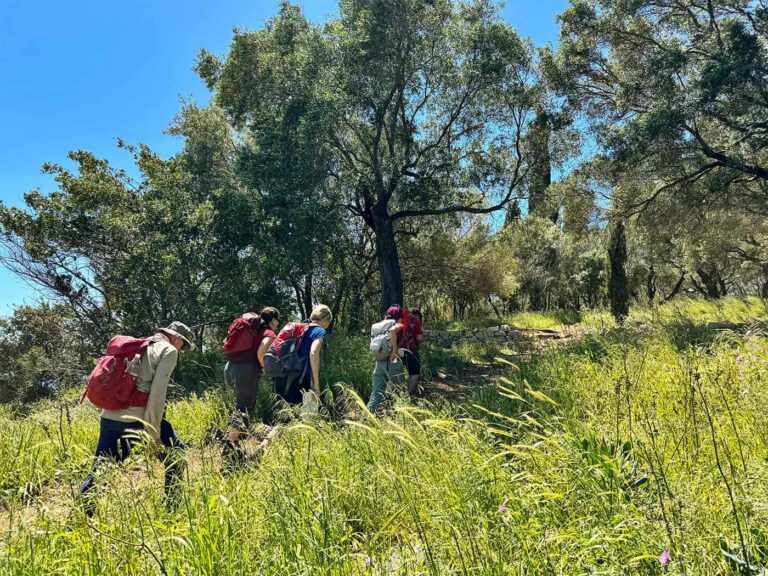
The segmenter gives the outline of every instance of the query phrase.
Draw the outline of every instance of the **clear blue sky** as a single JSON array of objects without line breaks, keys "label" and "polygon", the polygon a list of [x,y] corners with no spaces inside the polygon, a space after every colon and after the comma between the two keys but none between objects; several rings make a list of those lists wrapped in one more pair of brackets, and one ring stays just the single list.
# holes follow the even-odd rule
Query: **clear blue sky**
[{"label": "clear blue sky", "polygon": [[[144,142],[165,157],[179,150],[180,141],[162,133],[179,108],[179,97],[190,97],[204,104],[209,98],[206,88],[190,68],[201,46],[217,54],[226,53],[233,27],[255,29],[276,12],[279,0],[221,1],[177,0],[116,2],[88,0],[72,0],[68,2],[5,0],[0,4],[0,198],[7,205],[22,206],[24,192],[38,188],[47,193],[55,189],[50,178],[39,173],[43,162],[65,163],[68,150],[85,149],[128,169],[131,159],[114,145],[118,137],[130,143]],[[554,19],[568,4],[567,0],[508,0],[502,13],[504,18],[538,45],[556,41],[557,29]],[[38,297],[35,291],[0,267],[0,316],[10,313],[15,305],[34,302]],[[337,11],[336,1],[325,0],[300,1],[308,17],[318,23]]]}]

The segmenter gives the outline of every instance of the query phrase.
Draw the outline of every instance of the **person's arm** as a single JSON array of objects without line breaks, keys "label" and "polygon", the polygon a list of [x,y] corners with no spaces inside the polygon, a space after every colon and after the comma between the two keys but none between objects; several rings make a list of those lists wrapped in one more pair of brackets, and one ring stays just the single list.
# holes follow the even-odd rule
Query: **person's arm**
[{"label": "person's arm", "polygon": [[157,363],[144,416],[145,428],[152,438],[159,444],[160,440],[160,424],[164,413],[168,384],[172,373],[176,366],[178,357],[178,351],[171,346],[165,346]]},{"label": "person's arm", "polygon": [[259,364],[263,367],[264,363],[264,358],[276,336],[267,336],[262,339],[260,346],[257,351],[257,356]]},{"label": "person's arm", "polygon": [[310,350],[310,355],[309,357],[312,374],[312,389],[319,397],[320,391],[320,381],[319,377],[320,363],[320,354],[323,342],[323,338],[318,338],[312,342]]},{"label": "person's arm", "polygon": [[395,362],[399,358],[398,353],[398,345],[399,333],[402,329],[402,327],[399,323],[395,323],[389,330],[389,335],[392,349],[392,353],[390,357],[391,362]]}]

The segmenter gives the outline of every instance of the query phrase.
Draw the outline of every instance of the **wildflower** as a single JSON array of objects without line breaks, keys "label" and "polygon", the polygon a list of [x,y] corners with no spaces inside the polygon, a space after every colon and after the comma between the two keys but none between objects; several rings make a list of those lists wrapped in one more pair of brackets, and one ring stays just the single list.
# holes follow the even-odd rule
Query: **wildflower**
[{"label": "wildflower", "polygon": [[736,359],[736,364],[740,366],[744,358],[744,356],[743,354],[739,354]]},{"label": "wildflower", "polygon": [[367,567],[371,566],[373,561],[372,557],[366,557],[364,560],[364,565]]},{"label": "wildflower", "polygon": [[743,370],[739,370],[739,374],[743,376],[745,373],[745,371]]},{"label": "wildflower", "polygon": [[508,509],[504,505],[500,505],[502,506],[499,506],[498,511],[500,514],[504,514]]},{"label": "wildflower", "polygon": [[664,550],[659,557],[659,562],[661,565],[665,565],[668,563],[670,559],[670,555],[668,550]]}]

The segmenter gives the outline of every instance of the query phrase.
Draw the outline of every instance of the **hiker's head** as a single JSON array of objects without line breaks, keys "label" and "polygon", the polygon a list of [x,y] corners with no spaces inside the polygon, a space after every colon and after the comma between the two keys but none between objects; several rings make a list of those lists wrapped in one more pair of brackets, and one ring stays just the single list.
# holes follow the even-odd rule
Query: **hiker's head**
[{"label": "hiker's head", "polygon": [[264,307],[259,314],[263,326],[272,330],[275,330],[279,325],[280,317],[280,313],[276,308],[272,307]]},{"label": "hiker's head", "polygon": [[157,331],[168,337],[170,342],[177,350],[188,349],[193,348],[194,333],[189,327],[182,323],[177,321],[172,321],[167,328],[161,328]]},{"label": "hiker's head", "polygon": [[422,320],[422,316],[421,311],[417,308],[411,308],[410,311],[410,315],[419,319],[420,320]]},{"label": "hiker's head", "polygon": [[330,308],[326,305],[321,304],[315,307],[312,311],[310,317],[310,322],[317,324],[326,329],[330,326],[333,316]]},{"label": "hiker's head", "polygon": [[385,319],[392,319],[398,321],[403,318],[403,310],[401,306],[396,304],[389,307],[386,312]]}]

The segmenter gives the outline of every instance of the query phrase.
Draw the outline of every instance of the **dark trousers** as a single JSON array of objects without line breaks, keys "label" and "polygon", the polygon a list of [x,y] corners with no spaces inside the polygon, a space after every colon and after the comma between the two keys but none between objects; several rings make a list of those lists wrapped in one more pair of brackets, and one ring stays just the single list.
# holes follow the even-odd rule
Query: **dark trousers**
[{"label": "dark trousers", "polygon": [[[139,438],[138,433],[144,428],[140,422],[121,422],[101,417],[100,424],[100,432],[96,450],[93,468],[94,472],[103,459],[110,459],[121,463],[129,456],[132,446]],[[163,447],[157,455],[165,466],[165,495],[170,501],[175,501],[178,495],[178,486],[183,476],[184,466],[183,452],[186,446],[176,435],[170,423],[163,417],[160,428],[160,436]],[[87,496],[96,481],[92,471],[84,480],[81,486],[81,493],[83,497]],[[91,502],[87,511],[93,513],[93,506]]]},{"label": "dark trousers", "polygon": [[311,389],[311,372],[307,361],[301,372],[281,378],[275,378],[273,381],[276,394],[290,404],[297,405],[302,403],[302,392],[307,391]]}]

